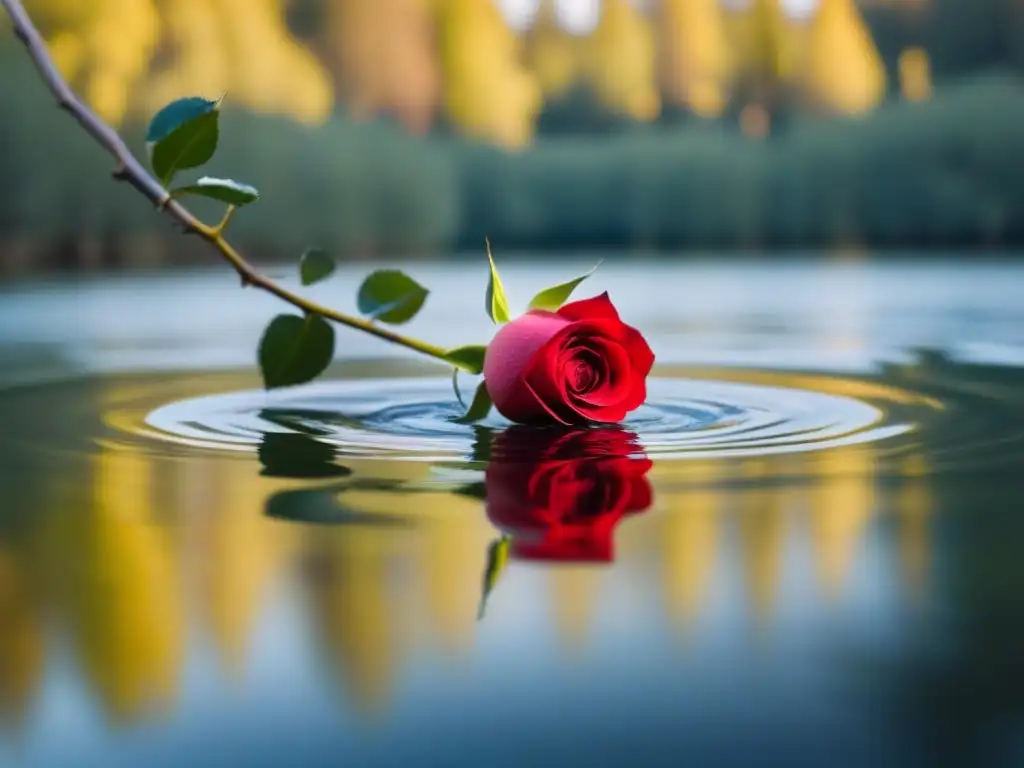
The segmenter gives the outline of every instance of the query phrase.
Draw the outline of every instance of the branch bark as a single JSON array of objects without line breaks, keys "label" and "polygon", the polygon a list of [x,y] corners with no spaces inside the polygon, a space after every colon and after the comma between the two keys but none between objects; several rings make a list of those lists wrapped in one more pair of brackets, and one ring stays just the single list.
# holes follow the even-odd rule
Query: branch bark
[{"label": "branch bark", "polygon": [[244,286],[251,285],[267,292],[308,314],[315,314],[342,325],[360,330],[385,340],[442,360],[446,358],[446,351],[439,347],[395,333],[363,319],[345,314],[317,304],[279,285],[259,272],[224,238],[221,226],[209,226],[198,219],[167,191],[139,162],[116,131],[104,122],[77,96],[55,65],[45,43],[20,0],[0,0],[0,4],[11,18],[16,36],[22,41],[41,76],[60,107],[71,115],[93,139],[115,159],[114,178],[128,183],[153,203],[157,209],[174,219],[185,232],[197,235],[211,244],[235,270]]}]

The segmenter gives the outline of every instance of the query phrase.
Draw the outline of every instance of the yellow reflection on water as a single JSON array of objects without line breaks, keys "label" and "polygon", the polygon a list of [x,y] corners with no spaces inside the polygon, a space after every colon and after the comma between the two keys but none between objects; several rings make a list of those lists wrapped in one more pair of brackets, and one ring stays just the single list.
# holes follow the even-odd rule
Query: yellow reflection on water
[{"label": "yellow reflection on water", "polygon": [[[770,621],[774,612],[783,564],[783,552],[789,527],[789,507],[791,492],[788,488],[775,486],[757,487],[741,489],[736,495],[738,548],[745,585],[750,616],[761,625]],[[767,479],[774,463],[756,459],[741,461],[740,468],[744,479]]]},{"label": "yellow reflection on water", "polygon": [[180,559],[172,527],[157,522],[163,511],[161,501],[151,493],[154,464],[138,454],[102,449],[94,459],[91,496],[88,503],[61,516],[63,559],[69,570],[63,586],[75,647],[90,684],[108,712],[117,720],[131,720],[155,708],[168,709],[176,693],[183,650],[184,626],[180,582]]},{"label": "yellow reflection on water", "polygon": [[193,521],[188,527],[192,560],[189,570],[197,577],[197,599],[226,671],[234,676],[241,674],[250,638],[271,584],[297,550],[298,541],[294,527],[267,518],[260,514],[268,488],[254,476],[253,466],[248,462],[234,461],[215,466],[192,461],[178,465],[177,479],[183,485],[196,487],[195,507],[178,509],[181,514],[189,514]]},{"label": "yellow reflection on water", "polygon": [[42,678],[44,657],[42,629],[37,594],[23,556],[5,547],[0,549],[0,640],[0,722],[17,726],[24,722],[30,701]]},{"label": "yellow reflection on water", "polygon": [[660,537],[661,578],[664,610],[680,633],[685,633],[696,619],[711,588],[711,577],[718,549],[719,525],[722,497],[720,492],[708,486],[721,478],[721,473],[714,464],[693,462],[687,475],[694,487],[692,491],[675,494],[664,500],[666,511]]},{"label": "yellow reflection on water", "polygon": [[312,542],[306,582],[315,630],[322,650],[332,661],[351,701],[362,712],[376,712],[382,709],[390,693],[396,668],[401,660],[403,632],[397,612],[402,594],[392,590],[388,567],[396,548],[392,530],[354,527],[326,531]]},{"label": "yellow reflection on water", "polygon": [[[410,660],[435,651],[467,659],[479,637],[478,608],[489,543],[497,536],[479,499],[438,490],[407,492],[354,490],[339,494],[345,505],[365,514],[358,522],[333,525],[300,524],[266,516],[270,495],[311,484],[260,476],[258,462],[243,456],[219,459],[152,456],[135,447],[106,445],[52,482],[51,500],[17,537],[0,531],[0,719],[21,723],[44,677],[47,617],[54,615],[54,631],[68,635],[79,672],[111,719],[128,722],[179,705],[179,685],[188,661],[211,645],[230,686],[249,674],[253,647],[274,605],[294,600],[288,621],[304,621],[313,646],[298,645],[289,651],[332,670],[338,695],[363,714],[383,713],[401,682],[401,671]],[[654,480],[653,505],[615,527],[614,563],[581,565],[537,562],[504,571],[482,621],[540,622],[552,627],[566,661],[593,642],[600,616],[629,616],[635,633],[665,631],[689,639],[713,600],[737,600],[755,629],[777,624],[782,609],[805,597],[787,577],[798,573],[830,601],[850,591],[859,556],[870,544],[864,533],[880,513],[894,517],[894,571],[916,595],[927,589],[932,502],[925,459],[917,454],[906,458],[881,492],[876,451],[868,445],[819,452],[715,462],[682,460]],[[806,553],[813,569],[791,569]],[[657,624],[643,624],[650,615],[642,606],[654,606]],[[395,463],[395,476],[409,475],[409,467]],[[738,580],[739,597],[722,588]],[[519,609],[535,604],[547,610],[523,612]]]},{"label": "yellow reflection on water", "polygon": [[823,595],[829,599],[835,599],[841,596],[854,560],[864,527],[874,512],[875,504],[873,462],[873,454],[870,445],[823,452],[815,456],[817,479],[812,495],[812,511],[810,517],[810,533],[818,571],[817,580]]},{"label": "yellow reflection on water", "polygon": [[914,454],[902,460],[902,480],[894,502],[894,511],[897,522],[897,542],[904,582],[911,593],[916,597],[923,595],[926,589],[931,556],[930,520],[933,509],[933,501],[927,478],[927,461],[922,454]]}]

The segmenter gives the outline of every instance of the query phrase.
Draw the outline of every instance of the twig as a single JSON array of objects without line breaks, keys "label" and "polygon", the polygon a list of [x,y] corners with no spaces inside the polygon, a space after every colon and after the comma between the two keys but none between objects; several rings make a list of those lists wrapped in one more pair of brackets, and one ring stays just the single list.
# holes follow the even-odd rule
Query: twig
[{"label": "twig", "polygon": [[34,25],[20,0],[0,0],[0,4],[11,18],[16,36],[23,42],[36,67],[61,108],[73,116],[88,134],[114,157],[117,163],[112,177],[127,182],[178,223],[186,233],[196,234],[214,246],[225,260],[236,270],[244,286],[251,285],[266,291],[308,314],[315,314],[342,325],[358,329],[391,342],[439,359],[445,359],[445,349],[395,333],[361,318],[351,316],[320,305],[288,290],[255,270],[239,252],[224,238],[222,230],[230,215],[218,226],[210,226],[200,221],[166,190],[137,160],[119,135],[84,104],[59,73],[40,34]]}]

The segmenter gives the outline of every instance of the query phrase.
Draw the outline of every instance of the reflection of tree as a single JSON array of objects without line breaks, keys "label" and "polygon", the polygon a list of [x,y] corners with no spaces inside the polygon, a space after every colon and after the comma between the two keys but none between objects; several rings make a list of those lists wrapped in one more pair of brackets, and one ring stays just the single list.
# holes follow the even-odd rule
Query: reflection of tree
[{"label": "reflection of tree", "polygon": [[307,582],[313,616],[323,650],[331,657],[345,682],[347,691],[356,707],[365,712],[378,711],[386,701],[401,650],[403,633],[389,574],[394,548],[393,534],[386,530],[358,527],[323,532],[313,554]]},{"label": "reflection of tree", "polygon": [[[689,492],[660,497],[666,512],[660,536],[662,577],[666,613],[675,620],[679,629],[684,630],[695,620],[710,589],[710,576],[715,563],[719,536],[718,526],[722,511],[723,494],[712,488],[699,487]],[[710,464],[696,463],[688,475],[693,482],[705,484],[719,477]]]},{"label": "reflection of tree", "polygon": [[0,720],[21,724],[28,705],[42,678],[44,657],[43,641],[39,611],[39,593],[31,581],[32,575],[18,551],[0,546]]},{"label": "reflection of tree", "polygon": [[[256,622],[270,583],[282,570],[287,558],[295,552],[295,530],[262,514],[262,503],[267,491],[254,477],[251,464],[241,462],[221,465],[204,488],[205,512],[196,519],[194,546],[198,551],[194,563],[199,576],[198,590],[204,613],[224,664],[233,674],[240,671]],[[187,471],[201,472],[201,467],[192,464]]]},{"label": "reflection of tree", "polygon": [[[788,524],[791,513],[787,489],[775,487],[756,487],[739,491],[737,495],[737,528],[739,552],[745,577],[748,607],[753,619],[764,624],[771,619],[776,605],[787,533],[793,529]],[[760,462],[746,461],[743,466],[763,477],[767,476]]]},{"label": "reflection of tree", "polygon": [[855,446],[822,452],[815,461],[820,479],[813,492],[810,519],[810,529],[818,570],[818,584],[829,599],[839,598],[854,561],[854,557],[864,526],[876,511],[874,493],[875,479],[871,446]]},{"label": "reflection of tree", "polygon": [[166,531],[154,519],[153,508],[157,501],[151,493],[152,464],[146,459],[128,452],[103,449],[95,461],[91,504],[68,510],[61,520],[63,557],[68,571],[64,587],[76,645],[84,670],[109,712],[119,718],[132,718],[157,705],[168,705],[176,690],[182,650],[183,619],[177,575],[177,559]]}]

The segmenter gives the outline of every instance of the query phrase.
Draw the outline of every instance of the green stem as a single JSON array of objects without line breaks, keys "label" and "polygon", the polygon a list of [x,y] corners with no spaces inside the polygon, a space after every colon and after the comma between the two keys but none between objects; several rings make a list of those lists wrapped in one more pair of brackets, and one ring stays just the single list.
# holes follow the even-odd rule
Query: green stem
[{"label": "green stem", "polygon": [[290,291],[254,270],[242,256],[226,240],[218,228],[199,223],[193,230],[216,247],[224,259],[232,265],[241,278],[244,285],[251,285],[257,287],[310,314],[316,314],[336,323],[368,333],[384,340],[410,349],[440,360],[446,360],[447,352],[444,348],[402,335],[376,325],[365,319],[349,315],[321,305]]},{"label": "green stem", "polygon": [[157,210],[174,218],[185,232],[197,234],[216,248],[222,257],[234,267],[244,285],[255,286],[275,296],[308,314],[315,314],[341,325],[360,330],[382,339],[440,360],[445,360],[446,352],[443,348],[401,335],[377,326],[369,321],[327,308],[289,291],[255,270],[242,255],[229,244],[222,234],[235,208],[230,205],[222,221],[217,226],[210,226],[200,221],[176,199],[172,198],[163,184],[152,176],[133,155],[121,137],[80,100],[57,69],[41,36],[19,0],[0,0],[0,4],[11,18],[16,35],[24,44],[30,56],[60,107],[69,113],[95,141],[105,148],[117,161],[114,177],[127,182],[157,206]]}]

